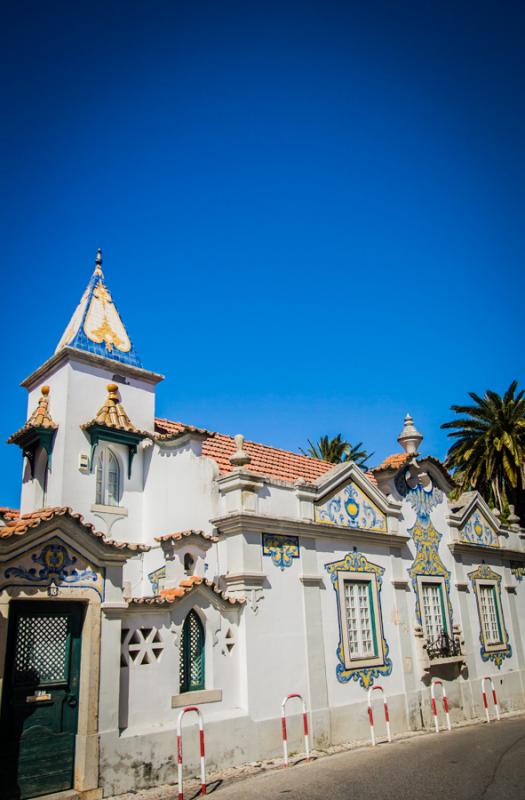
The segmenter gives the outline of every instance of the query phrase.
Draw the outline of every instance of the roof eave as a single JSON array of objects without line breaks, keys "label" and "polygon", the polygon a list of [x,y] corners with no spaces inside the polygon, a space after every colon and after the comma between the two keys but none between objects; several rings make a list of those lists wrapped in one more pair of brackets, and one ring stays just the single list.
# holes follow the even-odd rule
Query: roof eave
[{"label": "roof eave", "polygon": [[163,380],[165,376],[148,370],[116,361],[112,359],[80,350],[69,346],[66,346],[49,358],[39,367],[21,382],[20,386],[30,390],[51,370],[67,360],[75,360],[111,370],[115,374],[126,374],[155,385]]}]

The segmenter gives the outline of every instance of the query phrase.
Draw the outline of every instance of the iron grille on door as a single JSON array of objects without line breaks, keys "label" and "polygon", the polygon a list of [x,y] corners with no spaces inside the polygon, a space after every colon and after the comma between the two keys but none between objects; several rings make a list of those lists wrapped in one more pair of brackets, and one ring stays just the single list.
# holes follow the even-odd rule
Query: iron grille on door
[{"label": "iron grille on door", "polygon": [[187,616],[183,626],[182,639],[180,651],[180,692],[186,692],[204,689],[205,683],[204,638],[204,630],[201,622],[196,612],[192,610]]},{"label": "iron grille on door", "polygon": [[15,654],[15,684],[24,684],[29,682],[48,683],[66,682],[68,678],[69,634],[69,617],[56,615],[50,616],[36,614],[30,616],[20,615],[18,622],[18,629]]}]

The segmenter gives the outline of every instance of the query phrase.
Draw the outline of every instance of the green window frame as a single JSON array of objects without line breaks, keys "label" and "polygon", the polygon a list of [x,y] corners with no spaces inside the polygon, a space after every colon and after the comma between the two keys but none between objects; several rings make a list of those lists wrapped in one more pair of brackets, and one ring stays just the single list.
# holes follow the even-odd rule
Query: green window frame
[{"label": "green window frame", "polygon": [[183,625],[181,641],[179,675],[181,693],[201,690],[205,688],[205,634],[203,625],[197,613],[192,609],[188,614]]},{"label": "green window frame", "polygon": [[338,577],[338,594],[341,630],[342,655],[346,669],[381,665],[385,662],[381,613],[379,602],[377,578],[373,573],[348,572],[340,571]]}]

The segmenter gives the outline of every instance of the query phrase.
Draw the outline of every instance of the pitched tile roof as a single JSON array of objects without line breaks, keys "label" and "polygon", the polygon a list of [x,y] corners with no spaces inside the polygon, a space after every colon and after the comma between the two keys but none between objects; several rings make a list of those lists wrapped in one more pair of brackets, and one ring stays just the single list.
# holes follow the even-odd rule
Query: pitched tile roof
[{"label": "pitched tile roof", "polygon": [[150,549],[149,545],[122,542],[107,538],[104,534],[96,530],[92,524],[84,521],[83,516],[78,513],[74,513],[70,507],[48,507],[23,515],[8,522],[4,527],[0,528],[0,540],[14,536],[20,536],[24,534],[29,530],[37,527],[41,524],[59,517],[65,517],[77,521],[88,534],[102,541],[104,544],[121,550],[126,549],[143,552]]},{"label": "pitched tile roof", "polygon": [[201,530],[190,529],[154,537],[156,542],[178,541],[182,541],[186,537],[192,536],[197,536],[214,543],[219,541],[219,537],[206,533]]},{"label": "pitched tile roof", "polygon": [[[243,447],[251,458],[248,469],[254,472],[292,483],[299,479],[314,483],[322,476],[338,465],[300,454],[255,442],[244,440]],[[156,439],[161,441],[182,435],[187,432],[194,432],[205,437],[202,446],[202,454],[216,461],[221,474],[227,474],[235,468],[230,462],[230,458],[236,450],[234,437],[163,418],[155,418]],[[366,476],[376,486],[377,482],[372,472],[366,471]]]},{"label": "pitched tile roof", "polygon": [[[287,481],[292,483],[300,478],[313,482],[322,475],[331,470],[335,465],[330,463],[285,450],[258,443],[244,440],[243,447],[251,458],[248,470],[261,474]],[[201,428],[193,428],[198,432],[206,436],[202,445],[202,454],[216,461],[221,474],[227,474],[234,469],[229,460],[236,450],[234,438],[220,433],[212,433]],[[164,419],[155,419],[156,431],[161,434],[178,435],[194,427]]]},{"label": "pitched tile roof", "polygon": [[49,386],[41,386],[41,394],[36,408],[27,421],[28,422],[8,438],[7,443],[17,443],[22,435],[31,429],[42,428],[53,430],[57,429],[58,425],[53,420],[49,411]]},{"label": "pitched tile roof", "polygon": [[8,507],[0,507],[0,517],[6,520],[18,518],[20,515],[19,510]]},{"label": "pitched tile roof", "polygon": [[171,589],[165,589],[160,591],[159,595],[147,597],[139,597],[131,598],[128,602],[132,604],[143,605],[158,605],[171,604],[175,602],[179,599],[189,594],[198,586],[202,586],[219,596],[225,601],[233,605],[237,604],[241,605],[246,602],[245,598],[232,596],[219,588],[215,582],[198,576],[191,576],[180,582],[178,587]]},{"label": "pitched tile roof", "polygon": [[107,385],[108,395],[103,405],[98,412],[95,418],[88,422],[81,425],[82,429],[90,428],[95,425],[99,425],[111,429],[139,434],[147,436],[146,432],[141,431],[134,426],[128,416],[121,402],[117,384],[111,383]]}]

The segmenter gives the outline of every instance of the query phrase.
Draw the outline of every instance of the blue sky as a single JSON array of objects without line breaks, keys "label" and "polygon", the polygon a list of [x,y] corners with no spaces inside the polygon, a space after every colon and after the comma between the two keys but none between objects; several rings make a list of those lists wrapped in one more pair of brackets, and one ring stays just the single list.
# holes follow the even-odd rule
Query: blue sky
[{"label": "blue sky", "polygon": [[[25,392],[17,383],[50,356],[90,276],[97,247],[103,247],[105,276],[145,366],[168,376],[158,391],[158,414],[295,450],[322,433],[341,433],[375,451],[374,463],[395,449],[404,414],[410,410],[425,438],[422,449],[443,458],[448,444],[440,425],[469,391],[504,390],[514,377],[523,382],[524,200],[525,187],[524,14],[518,3],[242,2],[21,2],[4,4],[2,167],[3,398],[0,437],[2,441],[25,421]],[[22,457],[15,446],[0,446],[1,504],[18,504]]]}]

